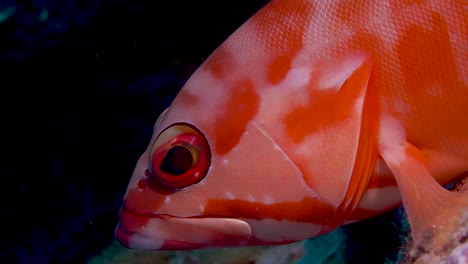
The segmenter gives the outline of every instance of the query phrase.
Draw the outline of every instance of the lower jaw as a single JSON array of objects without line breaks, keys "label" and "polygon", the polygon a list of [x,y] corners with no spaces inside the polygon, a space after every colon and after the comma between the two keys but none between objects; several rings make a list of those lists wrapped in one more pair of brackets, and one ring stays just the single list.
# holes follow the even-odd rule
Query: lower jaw
[{"label": "lower jaw", "polygon": [[123,207],[120,212],[120,221],[115,231],[116,238],[125,247],[134,249],[155,250],[186,250],[210,247],[223,247],[244,246],[248,245],[252,231],[250,225],[246,222],[238,219],[228,218],[204,217],[177,217],[165,215],[155,215],[147,216],[136,213]]},{"label": "lower jaw", "polygon": [[154,237],[148,236],[138,233],[125,230],[121,225],[118,225],[115,231],[116,238],[122,246],[132,249],[149,250],[187,250],[196,249],[204,247],[203,245],[193,243],[181,242],[177,241],[165,240]]}]

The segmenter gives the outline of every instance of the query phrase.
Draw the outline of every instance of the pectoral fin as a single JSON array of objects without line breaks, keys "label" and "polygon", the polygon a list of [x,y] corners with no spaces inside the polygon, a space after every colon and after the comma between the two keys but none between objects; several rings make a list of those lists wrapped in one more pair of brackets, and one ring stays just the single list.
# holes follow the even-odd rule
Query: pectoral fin
[{"label": "pectoral fin", "polygon": [[411,231],[416,247],[422,247],[426,250],[431,250],[437,252],[443,250],[457,242],[454,234],[467,225],[468,213],[468,195],[465,193],[452,192],[445,189],[436,181],[427,168],[425,161],[426,158],[420,149],[407,142],[400,130],[395,131],[395,127],[383,126],[381,129],[388,131],[381,131],[383,135],[380,140],[380,154],[390,169],[396,179],[397,183],[408,218],[411,227]]}]

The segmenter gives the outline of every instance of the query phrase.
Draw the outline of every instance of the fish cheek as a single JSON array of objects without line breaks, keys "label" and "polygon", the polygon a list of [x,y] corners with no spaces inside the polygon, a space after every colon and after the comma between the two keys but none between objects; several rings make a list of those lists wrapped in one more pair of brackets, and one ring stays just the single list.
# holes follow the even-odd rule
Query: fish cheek
[{"label": "fish cheek", "polygon": [[253,82],[249,79],[244,79],[235,84],[230,90],[229,100],[219,116],[216,118],[215,131],[216,137],[214,147],[215,152],[220,155],[224,155],[234,148],[239,142],[246,129],[247,125],[254,117],[258,111],[260,98],[256,91],[255,91]]}]

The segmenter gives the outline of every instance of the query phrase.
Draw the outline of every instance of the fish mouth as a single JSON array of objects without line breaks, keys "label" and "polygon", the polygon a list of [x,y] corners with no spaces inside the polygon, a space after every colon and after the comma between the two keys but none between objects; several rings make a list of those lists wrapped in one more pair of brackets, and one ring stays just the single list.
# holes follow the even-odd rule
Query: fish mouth
[{"label": "fish mouth", "polygon": [[152,250],[186,250],[210,247],[235,247],[248,245],[252,231],[248,223],[239,219],[203,216],[191,217],[179,217],[168,215],[144,215],[136,213],[126,208],[122,208],[119,213],[120,221],[115,231],[115,235],[118,241],[124,246],[131,249]]}]

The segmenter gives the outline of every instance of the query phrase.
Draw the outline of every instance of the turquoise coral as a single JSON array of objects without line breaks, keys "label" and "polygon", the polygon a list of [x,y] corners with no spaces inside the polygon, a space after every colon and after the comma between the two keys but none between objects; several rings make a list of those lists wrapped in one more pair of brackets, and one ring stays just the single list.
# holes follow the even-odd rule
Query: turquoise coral
[{"label": "turquoise coral", "polygon": [[264,246],[232,248],[218,248],[184,251],[152,251],[130,250],[123,247],[115,241],[106,249],[102,251],[100,255],[89,260],[87,264],[116,263],[135,263],[139,264],[148,263],[173,264],[184,263],[212,263],[235,264],[308,264],[345,263],[344,247],[345,245],[345,235],[341,228],[325,235],[303,241],[285,245],[277,246]]}]

